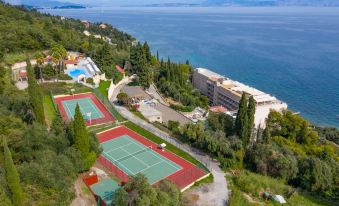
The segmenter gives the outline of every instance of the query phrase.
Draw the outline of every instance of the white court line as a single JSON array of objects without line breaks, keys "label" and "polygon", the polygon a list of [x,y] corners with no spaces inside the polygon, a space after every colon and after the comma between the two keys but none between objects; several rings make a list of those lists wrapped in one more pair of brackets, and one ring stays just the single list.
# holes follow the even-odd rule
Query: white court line
[{"label": "white court line", "polygon": [[[72,119],[72,114],[67,104],[65,104],[65,106],[67,109],[69,113],[69,117],[67,117]],[[73,118],[74,118],[74,117],[73,116]]]},{"label": "white court line", "polygon": [[98,111],[98,108],[93,106],[93,104],[95,104],[91,99],[87,99],[87,101],[91,107],[92,109],[93,107],[94,111],[98,113],[98,115],[99,113],[101,117],[105,116],[100,112],[102,111]]},{"label": "white court line", "polygon": [[[183,169],[181,168],[183,167],[178,167],[173,165],[168,162],[169,160],[167,158],[163,157],[159,154],[152,150],[154,152],[148,152],[157,158],[163,161],[164,161],[169,165],[177,170]],[[138,142],[138,144],[134,142],[136,141],[133,142],[133,143],[140,147],[144,146],[143,144],[142,146],[140,145],[139,144],[142,144]],[[174,164],[176,164],[175,162]]]},{"label": "white court line", "polygon": [[[123,167],[133,175],[135,174],[126,167],[124,166],[126,165],[121,164],[118,162],[114,161],[114,160],[115,159],[110,156],[110,155],[109,154],[107,158],[112,162],[112,163],[118,167],[121,167],[119,166]],[[112,159],[113,159],[112,161],[111,159]]]},{"label": "white court line", "polygon": [[[132,158],[133,157],[143,164],[147,167],[149,165],[147,164],[138,158],[134,155],[132,156],[130,157]],[[123,150],[129,154],[130,155],[134,153],[129,153],[129,152],[122,148],[121,149]],[[129,159],[131,158],[129,158],[122,161],[122,162]],[[126,158],[128,156],[127,154]],[[121,159],[123,159],[122,157]]]},{"label": "white court line", "polygon": [[120,149],[123,147],[127,146],[133,143],[129,143],[123,146],[121,146],[111,150],[105,151],[107,153]]},{"label": "white court line", "polygon": [[142,172],[150,168],[154,167],[154,166],[159,164],[165,161],[161,160],[161,161],[147,167],[135,173],[134,174],[134,175]]}]

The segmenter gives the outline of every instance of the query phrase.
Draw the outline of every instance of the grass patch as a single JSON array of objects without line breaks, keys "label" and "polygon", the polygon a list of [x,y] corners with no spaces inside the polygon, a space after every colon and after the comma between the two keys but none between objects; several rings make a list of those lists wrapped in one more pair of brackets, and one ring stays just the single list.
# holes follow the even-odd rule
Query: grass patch
[{"label": "grass patch", "polygon": [[[271,177],[261,175],[246,171],[242,171],[240,175],[232,178],[233,185],[231,183],[232,193],[230,204],[233,200],[235,205],[252,205],[249,203],[244,202],[243,197],[244,199],[243,193],[250,195],[254,200],[267,205],[280,205],[272,201],[265,202],[264,198],[262,198],[260,194],[266,191],[270,192],[270,194],[280,194],[286,199],[287,203],[286,205],[295,206],[293,205],[304,206],[329,206],[335,203],[323,199],[315,194],[310,194],[302,192],[296,191],[290,198],[286,198],[288,193],[294,190],[291,186],[287,185],[282,181]],[[236,204],[238,200],[242,204]]]},{"label": "grass patch", "polygon": [[53,102],[52,97],[51,99],[50,95],[44,95],[43,97],[43,101],[45,117],[47,125],[50,126],[52,123],[55,117],[56,113],[56,112]]},{"label": "grass patch", "polygon": [[198,187],[205,184],[212,183],[214,179],[214,177],[212,173],[210,173],[209,176],[199,181],[194,183],[193,187]]},{"label": "grass patch", "polygon": [[166,149],[179,156],[190,162],[195,165],[205,170],[206,171],[208,171],[208,169],[201,163],[189,154],[188,153],[181,150],[175,146],[159,137],[148,131],[131,122],[125,122],[124,125],[137,133],[152,141],[157,144],[164,143],[166,143]]},{"label": "grass patch", "polygon": [[71,92],[70,90],[72,89],[76,90],[74,92],[75,94],[80,93],[92,92],[92,89],[85,86],[81,84],[77,83],[70,83],[60,82],[57,82],[53,83],[45,83],[41,84],[42,92],[43,90],[44,94],[49,94],[50,91],[51,93],[52,91],[53,95],[69,94],[70,96]]},{"label": "grass patch", "polygon": [[107,92],[110,85],[110,81],[104,81],[99,84],[99,88],[94,90],[94,92],[99,99],[105,104],[107,108],[117,120],[121,122],[121,121],[125,121],[125,118],[117,111],[116,110],[111,104],[109,100],[108,99],[108,92]]},{"label": "grass patch", "polygon": [[109,81],[101,81],[99,85],[99,89],[100,91],[104,96],[105,97],[107,98],[108,96],[108,88],[110,87],[110,83],[112,82]]},{"label": "grass patch", "polygon": [[86,186],[82,186],[81,191],[82,189],[83,194],[87,195],[91,195],[92,194],[88,187]]},{"label": "grass patch", "polygon": [[18,53],[9,53],[5,54],[4,59],[4,63],[8,65],[13,65],[14,63],[26,61],[28,59],[32,59],[37,52],[22,52]]}]

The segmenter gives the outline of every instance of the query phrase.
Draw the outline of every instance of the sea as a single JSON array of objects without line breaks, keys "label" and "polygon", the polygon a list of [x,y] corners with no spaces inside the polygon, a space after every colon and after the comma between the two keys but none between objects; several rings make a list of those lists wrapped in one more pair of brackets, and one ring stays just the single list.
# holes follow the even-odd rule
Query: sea
[{"label": "sea", "polygon": [[311,7],[207,7],[154,8],[148,7],[97,7],[99,8],[43,10],[51,14],[87,20],[95,22],[107,22],[119,29],[132,35],[141,41],[148,41],[154,53],[158,50],[161,57],[167,59],[167,57],[179,62],[184,62],[188,59],[194,67],[204,67],[230,78],[244,83],[273,95],[286,102],[291,110],[298,112],[311,122],[318,125],[339,127],[339,8]]}]

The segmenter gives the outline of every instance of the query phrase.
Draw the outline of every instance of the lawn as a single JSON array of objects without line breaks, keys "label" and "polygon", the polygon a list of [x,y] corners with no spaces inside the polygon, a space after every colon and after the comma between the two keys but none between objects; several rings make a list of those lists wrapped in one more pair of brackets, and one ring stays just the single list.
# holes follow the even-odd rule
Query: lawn
[{"label": "lawn", "polygon": [[99,99],[104,103],[107,108],[118,121],[124,121],[125,119],[121,114],[117,112],[115,108],[113,107],[108,99],[108,92],[107,92],[110,85],[110,81],[104,81],[99,84],[99,88],[94,90],[94,92]]},{"label": "lawn", "polygon": [[207,168],[201,163],[189,154],[188,153],[181,150],[175,146],[150,132],[146,130],[131,122],[125,122],[124,125],[142,136],[152,141],[157,144],[164,143],[166,143],[166,149],[179,156],[197,166],[203,169],[208,172],[209,172]]},{"label": "lawn", "polygon": [[54,119],[56,111],[54,106],[53,101],[50,95],[44,95],[43,97],[43,101],[45,117],[47,125],[50,126],[52,123]]}]

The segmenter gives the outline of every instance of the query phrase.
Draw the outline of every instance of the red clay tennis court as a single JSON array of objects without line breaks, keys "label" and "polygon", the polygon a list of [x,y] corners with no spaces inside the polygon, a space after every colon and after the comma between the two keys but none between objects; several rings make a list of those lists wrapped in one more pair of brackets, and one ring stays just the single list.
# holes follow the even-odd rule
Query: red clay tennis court
[{"label": "red clay tennis court", "polygon": [[83,94],[67,95],[62,95],[54,96],[54,100],[57,105],[60,112],[64,120],[67,121],[71,120],[74,116],[75,110],[76,105],[78,104],[85,120],[87,126],[99,124],[112,122],[115,120],[113,116],[107,109],[99,100],[93,93],[81,93]]},{"label": "red clay tennis court", "polygon": [[[149,183],[154,184],[163,179],[167,179],[170,180],[178,186],[181,190],[185,190],[189,186],[196,181],[208,174],[205,171],[171,152],[158,148],[158,145],[124,126],[120,126],[97,134],[100,144],[103,146],[104,150],[103,154],[99,157],[99,161],[107,168],[110,170],[124,182],[128,182],[128,176],[132,174],[142,173],[151,170],[151,173],[144,173],[145,177],[150,176]],[[162,161],[156,160],[148,165],[150,158],[145,158],[151,152],[149,150],[162,158]],[[145,153],[138,148],[133,146],[136,142],[148,148]],[[127,152],[127,154],[123,154],[122,157],[119,156],[121,152],[116,152],[129,150],[130,145],[132,150]],[[146,167],[144,169],[135,167],[142,163],[146,163]],[[173,169],[171,170],[166,170],[165,164],[172,164],[168,167]],[[164,166],[158,167],[155,166],[160,164],[164,164]],[[136,169],[135,172],[131,173],[130,169]],[[119,161],[120,160],[129,162],[124,163]],[[126,137],[129,141],[125,141]],[[158,177],[154,175],[158,173]]]}]

